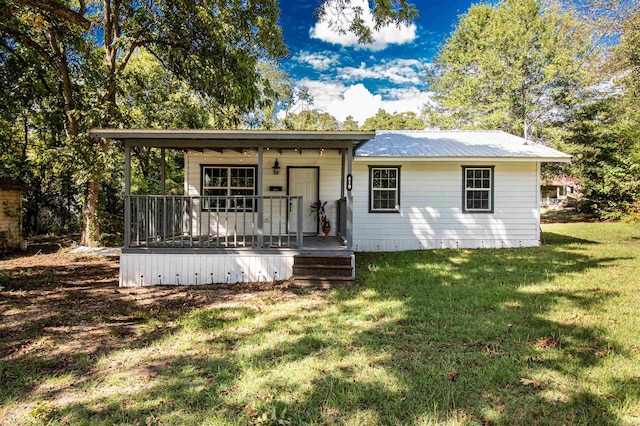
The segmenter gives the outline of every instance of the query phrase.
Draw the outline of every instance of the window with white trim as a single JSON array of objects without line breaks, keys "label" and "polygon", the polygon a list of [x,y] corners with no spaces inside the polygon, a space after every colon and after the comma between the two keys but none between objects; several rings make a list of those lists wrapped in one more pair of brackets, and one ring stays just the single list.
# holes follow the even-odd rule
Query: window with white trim
[{"label": "window with white trim", "polygon": [[464,191],[463,210],[466,212],[493,212],[493,178],[494,166],[489,167],[463,167],[463,182]]},{"label": "window with white trim", "polygon": [[370,166],[370,192],[369,197],[370,201],[369,212],[400,212],[400,167],[394,166],[378,167]]},{"label": "window with white trim", "polygon": [[204,199],[202,205],[204,210],[233,211],[253,211],[256,179],[255,178],[256,171],[255,167],[219,166],[202,166],[202,195],[217,198]]}]

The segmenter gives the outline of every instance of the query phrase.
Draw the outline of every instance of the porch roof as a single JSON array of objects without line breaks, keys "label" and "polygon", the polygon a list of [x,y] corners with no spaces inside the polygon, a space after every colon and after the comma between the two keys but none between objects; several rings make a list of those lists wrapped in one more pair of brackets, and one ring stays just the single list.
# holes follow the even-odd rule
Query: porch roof
[{"label": "porch roof", "polygon": [[363,131],[304,131],[282,130],[237,130],[167,129],[106,129],[91,129],[89,133],[90,137],[99,138],[106,138],[120,140],[131,146],[140,146],[181,149],[198,148],[223,148],[227,147],[242,148],[266,147],[289,148],[344,148],[351,145],[355,147],[375,137],[375,132]]}]

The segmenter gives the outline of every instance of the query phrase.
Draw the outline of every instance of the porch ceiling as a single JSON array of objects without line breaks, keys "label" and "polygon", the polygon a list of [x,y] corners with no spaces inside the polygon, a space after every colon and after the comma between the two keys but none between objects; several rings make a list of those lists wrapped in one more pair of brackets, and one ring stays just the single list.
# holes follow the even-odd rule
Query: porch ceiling
[{"label": "porch ceiling", "polygon": [[179,149],[230,148],[254,148],[258,147],[279,148],[346,148],[350,146],[356,147],[365,141],[375,138],[375,132],[353,131],[306,131],[272,130],[267,131],[251,130],[167,130],[145,129],[90,129],[89,136],[95,138],[106,138],[120,140],[131,146],[138,146]]}]

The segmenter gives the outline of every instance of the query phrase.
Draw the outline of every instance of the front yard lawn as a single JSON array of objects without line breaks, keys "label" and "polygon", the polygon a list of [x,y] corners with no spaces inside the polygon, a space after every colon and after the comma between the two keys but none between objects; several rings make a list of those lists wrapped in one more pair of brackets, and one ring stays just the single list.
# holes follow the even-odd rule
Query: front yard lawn
[{"label": "front yard lawn", "polygon": [[0,260],[0,422],[7,424],[372,424],[640,424],[640,228],[637,224],[581,224],[544,225],[544,247],[514,249],[452,250],[357,254],[357,285],[327,292],[294,293],[283,284],[117,289],[117,260],[73,255],[65,251]]}]

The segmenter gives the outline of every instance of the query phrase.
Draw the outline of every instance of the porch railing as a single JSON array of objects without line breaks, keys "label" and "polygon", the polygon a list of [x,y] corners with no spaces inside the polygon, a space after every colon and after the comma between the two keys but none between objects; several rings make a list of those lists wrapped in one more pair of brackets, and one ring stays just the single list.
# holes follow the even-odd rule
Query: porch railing
[{"label": "porch railing", "polygon": [[[303,247],[302,222],[302,196],[188,196],[156,195],[130,195],[125,197],[125,247],[174,248],[226,248]],[[297,208],[297,217],[293,218],[291,214],[294,204]]]}]

